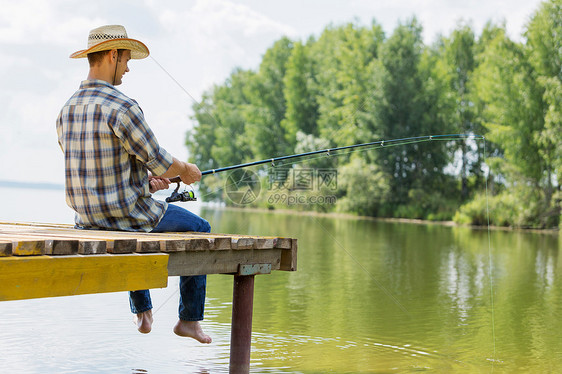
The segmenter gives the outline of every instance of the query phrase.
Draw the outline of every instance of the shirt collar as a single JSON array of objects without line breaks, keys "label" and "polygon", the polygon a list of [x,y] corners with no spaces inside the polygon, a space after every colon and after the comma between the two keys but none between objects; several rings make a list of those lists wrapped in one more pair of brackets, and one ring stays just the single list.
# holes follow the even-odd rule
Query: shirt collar
[{"label": "shirt collar", "polygon": [[103,80],[95,79],[91,80],[86,80],[82,81],[80,85],[80,89],[97,88],[104,86],[109,87],[107,88],[115,89],[115,87],[109,83]]}]

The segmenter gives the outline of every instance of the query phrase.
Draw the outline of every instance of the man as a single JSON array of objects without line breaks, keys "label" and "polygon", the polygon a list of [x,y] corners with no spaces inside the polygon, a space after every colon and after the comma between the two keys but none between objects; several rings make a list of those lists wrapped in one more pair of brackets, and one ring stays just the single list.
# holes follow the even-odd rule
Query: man
[{"label": "man", "polygon": [[[170,177],[179,176],[184,183],[189,184],[201,180],[201,173],[196,165],[180,161],[172,156],[160,146],[148,125],[138,104],[114,87],[121,84],[124,73],[129,72],[128,63],[129,59],[143,59],[149,55],[148,48],[140,41],[128,38],[124,26],[110,25],[90,30],[87,49],[72,53],[71,58],[88,58],[90,68],[87,79],[63,107],[57,120],[58,141],[65,158],[66,203],[77,212],[75,216],[76,227],[83,229],[138,231],[146,232],[189,231],[211,232],[207,221],[182,208],[152,199],[151,193],[168,187]],[[211,343],[211,338],[203,332],[199,322],[203,317],[206,287],[206,276],[180,277],[180,293],[179,320],[173,329],[177,335],[191,337],[203,343]],[[148,290],[129,292],[131,310],[139,332],[149,334],[153,322],[151,298]]]}]

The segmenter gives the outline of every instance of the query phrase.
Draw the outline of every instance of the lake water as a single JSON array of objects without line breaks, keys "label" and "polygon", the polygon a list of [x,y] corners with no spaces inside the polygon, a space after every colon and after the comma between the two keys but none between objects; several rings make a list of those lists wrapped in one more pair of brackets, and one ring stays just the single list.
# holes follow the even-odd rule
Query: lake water
[{"label": "lake water", "polygon": [[[425,224],[392,223],[372,220],[213,209],[195,203],[187,206],[211,222],[214,232],[297,237],[299,241],[298,272],[256,276],[253,327],[251,373],[397,373],[422,372],[457,373],[541,373],[558,372],[562,366],[562,259],[558,256],[562,246],[559,234],[551,234],[493,231]],[[232,275],[209,275],[204,329],[215,339],[211,346],[176,337],[171,330],[177,319],[177,278],[170,278],[168,288],[152,291],[155,314],[153,330],[148,336],[137,333],[132,321],[126,292],[5,302],[0,303],[0,373],[228,373],[232,283]],[[0,188],[0,220],[72,223],[72,214],[64,204],[63,191]]]}]

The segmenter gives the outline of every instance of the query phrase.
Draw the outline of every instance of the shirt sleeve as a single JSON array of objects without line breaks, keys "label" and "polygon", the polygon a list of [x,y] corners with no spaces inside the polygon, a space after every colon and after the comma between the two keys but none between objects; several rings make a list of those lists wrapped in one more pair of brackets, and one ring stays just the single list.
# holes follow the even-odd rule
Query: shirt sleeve
[{"label": "shirt sleeve", "polygon": [[138,105],[133,105],[119,115],[117,126],[114,127],[114,132],[119,138],[125,149],[130,155],[134,156],[141,162],[156,176],[164,174],[173,163],[172,155],[160,146],[154,134],[148,125],[145,119],[142,111]]}]

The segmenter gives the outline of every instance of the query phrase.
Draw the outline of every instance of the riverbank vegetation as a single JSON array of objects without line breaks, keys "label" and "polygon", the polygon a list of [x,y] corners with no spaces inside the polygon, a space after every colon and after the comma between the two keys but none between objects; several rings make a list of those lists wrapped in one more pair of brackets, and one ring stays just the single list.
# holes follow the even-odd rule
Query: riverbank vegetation
[{"label": "riverbank vegetation", "polygon": [[374,19],[371,25],[350,24],[326,27],[320,35],[304,41],[281,38],[266,51],[257,70],[235,69],[223,84],[216,85],[205,93],[201,102],[194,106],[194,129],[189,132],[186,143],[193,161],[203,170],[306,151],[382,140],[446,134],[472,134],[486,137],[441,141],[422,142],[349,153],[335,157],[323,157],[262,169],[252,169],[260,179],[245,185],[253,198],[237,201],[228,198],[227,193],[232,182],[222,175],[204,178],[201,188],[206,200],[222,200],[229,204],[244,204],[274,209],[280,204],[296,209],[351,213],[370,216],[454,221],[467,224],[488,224],[488,210],[491,224],[516,227],[549,228],[560,226],[562,167],[562,0],[551,0],[541,4],[529,18],[522,41],[515,41],[507,35],[505,24],[488,23],[479,33],[469,24],[461,22],[449,35],[438,37],[432,45],[425,45],[422,39],[422,25],[414,18],[398,24],[389,36]]}]

